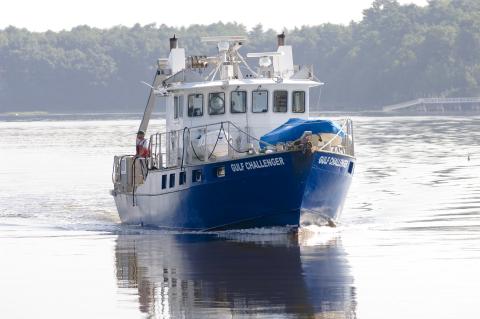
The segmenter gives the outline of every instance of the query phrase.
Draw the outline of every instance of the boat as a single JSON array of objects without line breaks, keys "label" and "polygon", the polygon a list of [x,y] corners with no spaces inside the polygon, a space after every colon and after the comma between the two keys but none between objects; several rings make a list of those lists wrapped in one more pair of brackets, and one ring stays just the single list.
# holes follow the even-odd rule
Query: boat
[{"label": "boat", "polygon": [[[201,38],[203,43],[216,46],[217,54],[213,56],[200,55],[186,56],[185,49],[178,46],[178,37],[171,38],[169,58],[159,60],[139,130],[147,133],[154,108],[160,98],[165,104],[165,130],[152,133],[148,137],[148,155],[129,154],[114,156],[112,178],[114,187],[112,193],[122,223],[173,229],[203,231],[267,227],[289,227],[296,229],[301,223],[334,224],[340,216],[355,167],[353,125],[350,119],[335,121],[309,118],[310,89],[323,84],[314,77],[311,66],[298,66],[293,64],[292,46],[285,44],[285,34],[277,35],[278,46],[276,51],[247,53],[246,58],[239,51],[248,38],[241,36],[222,36]],[[247,58],[258,60],[256,71],[248,63]]]}]

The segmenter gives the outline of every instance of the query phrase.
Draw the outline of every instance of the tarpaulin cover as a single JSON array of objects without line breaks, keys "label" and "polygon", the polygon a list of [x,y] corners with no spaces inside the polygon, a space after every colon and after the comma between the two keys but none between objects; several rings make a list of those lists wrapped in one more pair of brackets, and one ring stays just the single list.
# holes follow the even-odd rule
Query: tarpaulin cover
[{"label": "tarpaulin cover", "polygon": [[[338,134],[342,138],[346,135],[342,130],[340,125],[330,120],[307,120],[296,118],[291,118],[285,123],[268,133],[262,136],[260,140],[269,144],[274,145],[280,142],[294,141],[300,138],[305,131],[310,131],[314,134],[325,133]],[[264,147],[265,146],[262,142],[260,146]]]}]

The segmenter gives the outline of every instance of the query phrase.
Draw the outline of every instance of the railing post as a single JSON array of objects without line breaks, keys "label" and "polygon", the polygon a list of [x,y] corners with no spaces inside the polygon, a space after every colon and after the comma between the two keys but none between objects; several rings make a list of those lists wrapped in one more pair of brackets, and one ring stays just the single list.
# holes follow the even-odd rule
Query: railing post
[{"label": "railing post", "polygon": [[227,134],[224,134],[226,139],[227,145],[228,149],[227,147],[228,152],[227,153],[229,158],[232,158],[231,152],[230,141],[230,121],[228,121],[227,124]]},{"label": "railing post", "polygon": [[[183,134],[179,134],[181,133],[178,131],[177,132],[177,146],[178,144],[177,151],[177,166],[179,161],[180,161],[180,165],[182,160],[183,142]],[[180,135],[182,135],[182,142],[180,146],[180,143]]]},{"label": "railing post", "polygon": [[[183,144],[184,149],[185,151],[183,155],[184,159],[184,163],[189,164],[190,164],[190,144],[191,146],[190,139],[190,131],[188,131],[188,133],[186,137],[186,142],[184,137],[182,137]],[[186,135],[182,133],[182,136],[184,136]]]},{"label": "railing post", "polygon": [[208,160],[208,145],[207,141],[208,137],[208,124],[207,124],[204,129],[205,133],[204,134],[204,142],[205,146],[204,153],[204,161],[207,162]]},{"label": "railing post", "polygon": [[164,168],[162,166],[163,164],[161,158],[161,134],[157,134],[156,141],[156,150],[157,164],[159,169],[160,169]]}]

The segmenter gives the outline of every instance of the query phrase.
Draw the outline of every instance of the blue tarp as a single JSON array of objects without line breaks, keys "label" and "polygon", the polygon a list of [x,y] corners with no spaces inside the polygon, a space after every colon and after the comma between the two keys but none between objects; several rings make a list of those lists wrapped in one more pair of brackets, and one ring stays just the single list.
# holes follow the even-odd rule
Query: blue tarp
[{"label": "blue tarp", "polygon": [[294,141],[300,138],[305,131],[310,131],[314,134],[325,133],[338,134],[342,138],[346,135],[342,130],[340,125],[330,120],[306,120],[297,118],[293,118],[288,120],[288,121],[272,131],[264,135],[259,139],[262,141],[274,145],[280,142]]}]

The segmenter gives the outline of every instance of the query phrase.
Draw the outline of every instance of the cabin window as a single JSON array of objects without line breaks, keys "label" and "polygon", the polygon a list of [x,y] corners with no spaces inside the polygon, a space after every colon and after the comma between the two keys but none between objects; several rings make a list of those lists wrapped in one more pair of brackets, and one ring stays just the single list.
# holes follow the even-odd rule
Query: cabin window
[{"label": "cabin window", "polygon": [[273,110],[275,112],[283,112],[283,113],[287,112],[288,95],[288,91],[274,91],[274,95],[273,97],[274,101]]},{"label": "cabin window", "polygon": [[255,90],[257,91],[252,91],[252,112],[255,113],[261,113],[268,112],[268,91],[266,90]]},{"label": "cabin window", "polygon": [[182,185],[186,183],[186,173],[185,171],[181,171],[179,175],[179,185]]},{"label": "cabin window", "polygon": [[171,188],[175,187],[175,175],[173,172],[171,175],[170,173],[169,180],[169,187]]},{"label": "cabin window", "polygon": [[216,92],[218,93],[210,93],[209,96],[209,100],[208,109],[209,115],[217,115],[224,114],[225,112],[225,93],[221,92]]},{"label": "cabin window", "polygon": [[167,184],[167,175],[162,175],[162,179],[161,183],[162,189],[165,189]]},{"label": "cabin window", "polygon": [[177,119],[183,117],[183,96],[174,96],[174,119]]},{"label": "cabin window", "polygon": [[203,116],[203,94],[191,94],[189,95],[188,96],[188,116],[191,117],[196,117]]},{"label": "cabin window", "polygon": [[247,92],[245,91],[232,91],[231,94],[231,113],[244,113],[246,112],[247,98]]},{"label": "cabin window", "polygon": [[294,91],[292,97],[292,111],[295,113],[304,113],[305,111],[305,91]]}]

